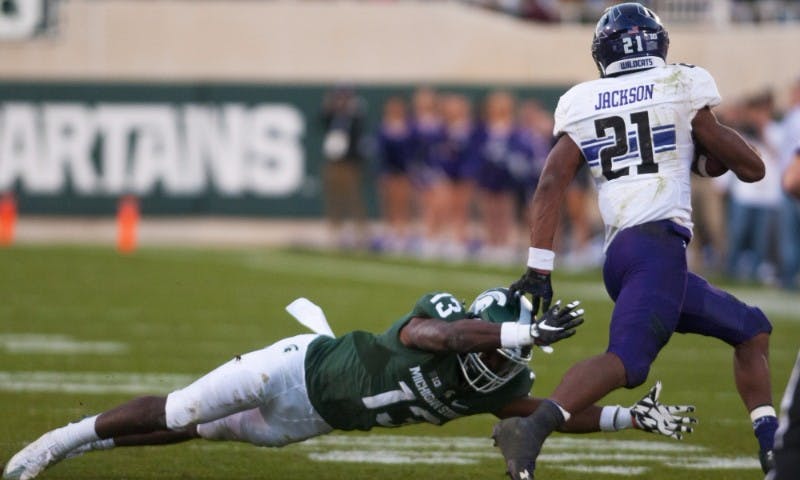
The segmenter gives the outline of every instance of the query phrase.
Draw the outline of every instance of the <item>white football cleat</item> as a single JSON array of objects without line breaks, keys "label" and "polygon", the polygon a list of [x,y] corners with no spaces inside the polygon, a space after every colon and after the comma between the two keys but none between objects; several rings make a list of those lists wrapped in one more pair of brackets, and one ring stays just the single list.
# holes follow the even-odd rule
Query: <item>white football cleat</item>
[{"label": "white football cleat", "polygon": [[3,480],[29,480],[34,478],[40,474],[45,469],[61,460],[65,457],[64,448],[55,438],[54,432],[48,432],[13,456],[7,463],[3,473]]}]

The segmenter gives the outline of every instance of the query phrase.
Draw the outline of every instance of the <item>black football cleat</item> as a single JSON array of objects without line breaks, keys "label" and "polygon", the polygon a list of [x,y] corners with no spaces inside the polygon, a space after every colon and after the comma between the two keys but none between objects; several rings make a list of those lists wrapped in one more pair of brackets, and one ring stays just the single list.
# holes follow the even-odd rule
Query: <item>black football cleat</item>
[{"label": "black football cleat", "polygon": [[770,450],[766,451],[762,449],[759,453],[759,459],[761,466],[762,470],[765,474],[768,473],[775,468],[774,450]]},{"label": "black football cleat", "polygon": [[496,446],[500,449],[506,463],[507,473],[512,480],[534,480],[535,461],[544,439],[540,439],[538,449],[533,446],[537,441],[530,418],[515,417],[500,421],[494,428],[492,437]]}]

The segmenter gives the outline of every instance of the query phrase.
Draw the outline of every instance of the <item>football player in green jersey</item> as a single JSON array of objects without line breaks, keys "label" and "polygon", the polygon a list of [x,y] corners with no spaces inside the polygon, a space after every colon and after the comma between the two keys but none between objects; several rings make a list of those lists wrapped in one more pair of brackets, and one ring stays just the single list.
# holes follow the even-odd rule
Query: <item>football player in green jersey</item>
[{"label": "football player in green jersey", "polygon": [[[3,479],[31,479],[56,462],[84,452],[115,447],[174,443],[197,438],[248,442],[255,445],[277,447],[327,433],[333,430],[366,430],[422,422],[440,425],[462,416],[491,413],[501,418],[530,415],[541,402],[529,395],[534,377],[528,366],[533,345],[546,346],[573,335],[583,319],[577,302],[555,306],[535,320],[529,300],[498,287],[481,293],[468,310],[448,292],[423,295],[410,312],[379,335],[357,330],[337,338],[324,334],[307,334],[284,339],[261,350],[238,356],[184,388],[163,396],[140,397],[106,412],[48,432],[19,452],[6,464]],[[687,406],[666,406],[658,403],[658,387],[630,408],[593,406],[576,415],[564,425],[562,431],[577,433],[637,428],[677,438],[690,430],[693,419],[680,415],[693,409]]]}]

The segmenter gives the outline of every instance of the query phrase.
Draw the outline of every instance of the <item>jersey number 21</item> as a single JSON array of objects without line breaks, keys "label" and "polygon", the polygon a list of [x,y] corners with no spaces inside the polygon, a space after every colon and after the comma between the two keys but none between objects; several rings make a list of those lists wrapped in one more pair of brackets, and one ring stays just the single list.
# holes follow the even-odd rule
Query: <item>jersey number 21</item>
[{"label": "jersey number 21", "polygon": [[636,166],[636,174],[653,173],[658,172],[658,166],[654,161],[653,141],[648,111],[641,111],[630,114],[630,123],[636,125],[636,136],[638,147],[638,153],[630,153],[631,148],[628,138],[628,129],[626,119],[620,116],[613,116],[597,119],[594,123],[597,137],[602,138],[608,136],[608,130],[612,130],[614,137],[615,143],[602,149],[599,153],[603,175],[608,181],[631,174],[630,167],[626,167],[614,170],[613,165],[614,160],[622,160],[632,158],[638,155],[641,159],[641,163]]}]

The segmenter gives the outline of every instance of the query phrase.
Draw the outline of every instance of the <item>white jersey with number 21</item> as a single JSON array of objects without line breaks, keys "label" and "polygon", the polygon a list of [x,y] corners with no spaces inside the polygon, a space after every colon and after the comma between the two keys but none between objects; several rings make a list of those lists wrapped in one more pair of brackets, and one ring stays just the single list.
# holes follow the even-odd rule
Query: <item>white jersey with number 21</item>
[{"label": "white jersey with number 21", "polygon": [[652,221],[669,219],[691,230],[690,169],[694,153],[691,122],[699,109],[718,105],[721,100],[714,80],[706,70],[693,66],[673,64],[613,77],[603,78],[578,84],[560,98],[555,114],[554,135],[568,134],[579,147],[590,168],[598,189],[600,211],[606,227],[606,248],[619,230]]}]

